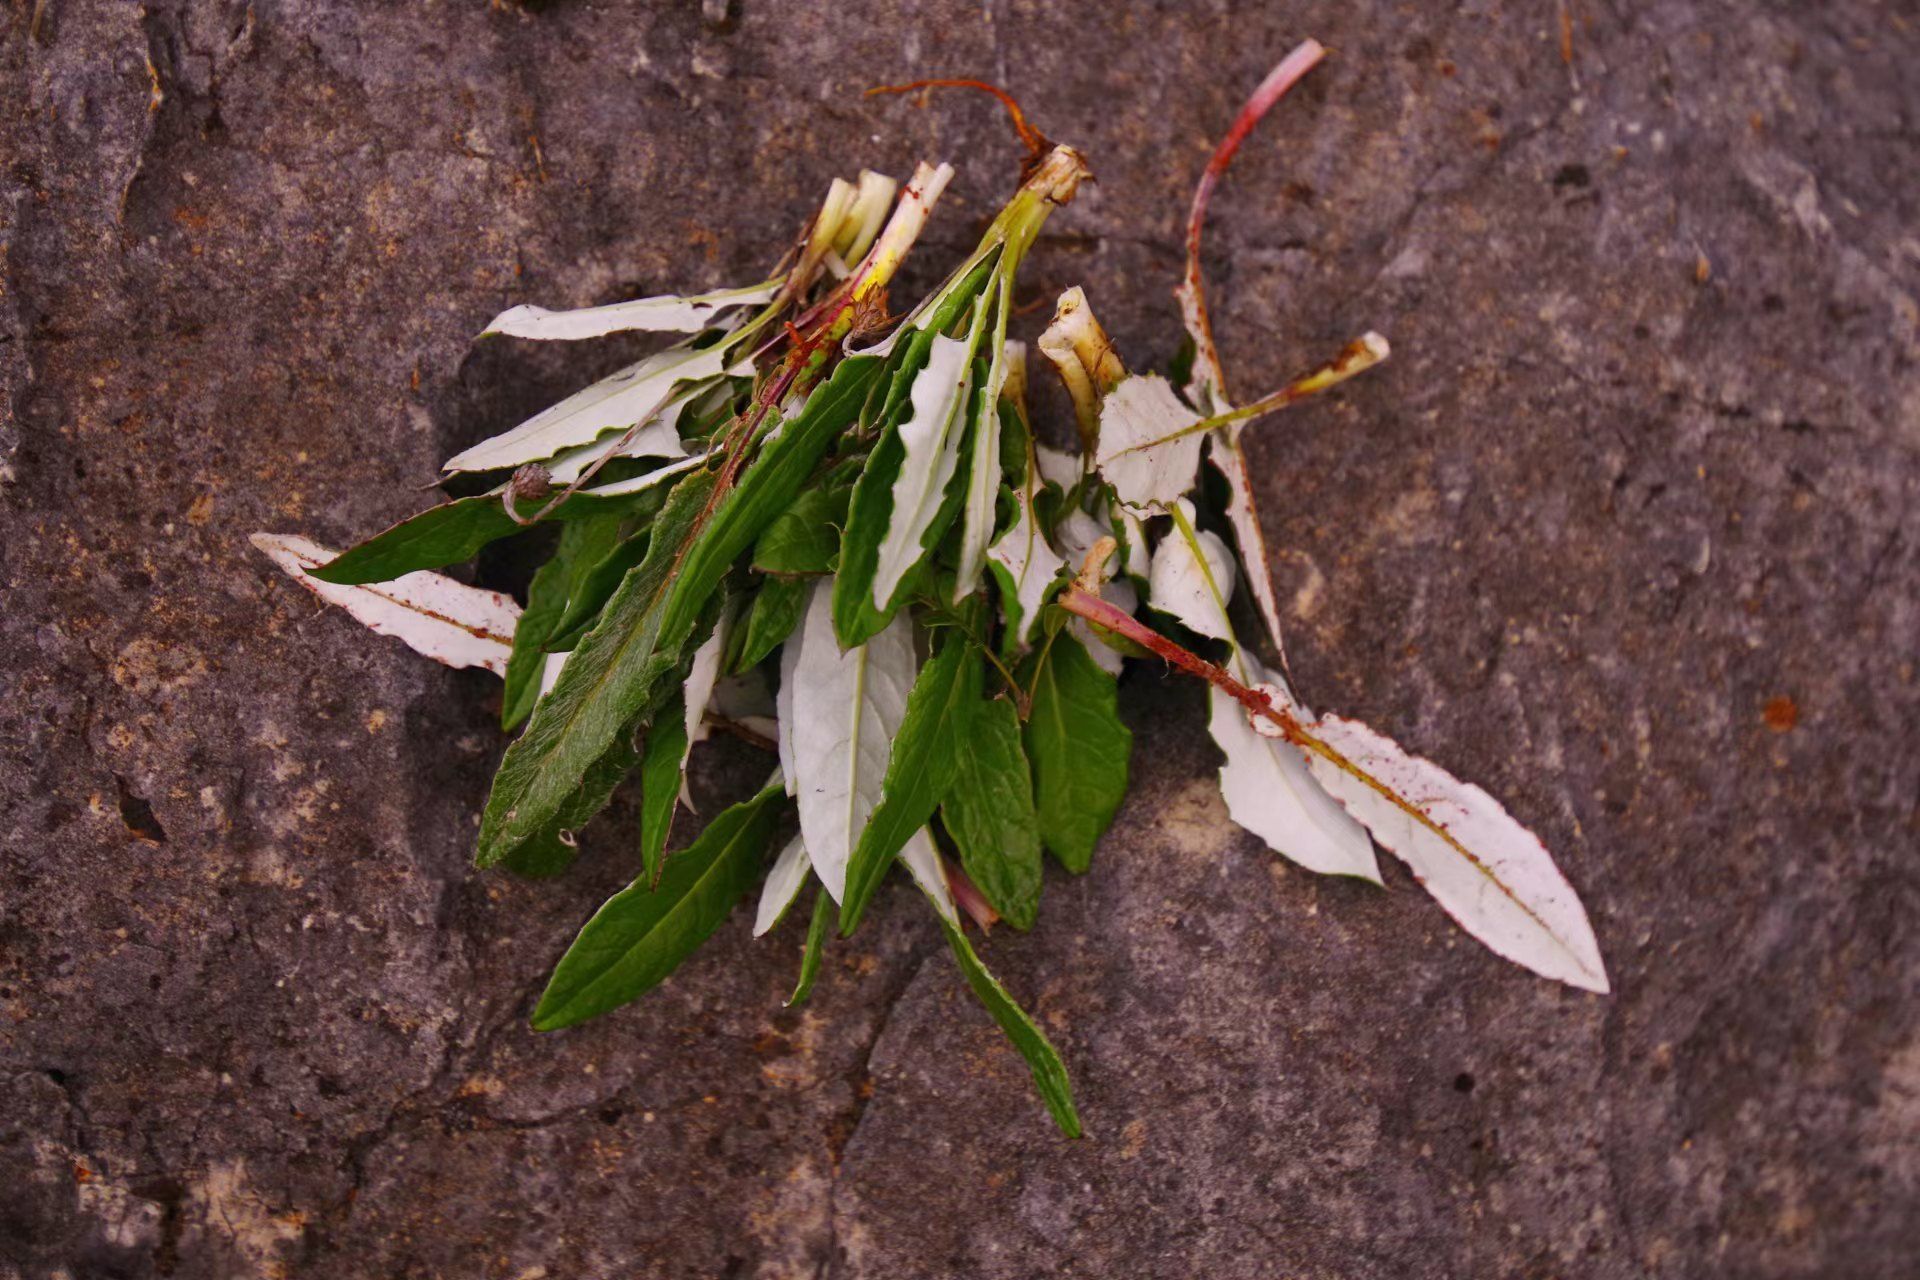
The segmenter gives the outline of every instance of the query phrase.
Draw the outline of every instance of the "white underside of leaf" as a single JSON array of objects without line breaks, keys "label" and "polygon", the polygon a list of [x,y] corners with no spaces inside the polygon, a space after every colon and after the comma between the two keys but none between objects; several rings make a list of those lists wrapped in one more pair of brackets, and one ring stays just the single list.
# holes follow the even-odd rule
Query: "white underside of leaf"
[{"label": "white underside of leaf", "polygon": [[[1209,686],[1211,736],[1227,757],[1220,771],[1221,791],[1231,817],[1239,825],[1261,838],[1273,851],[1315,873],[1349,875],[1380,883],[1377,860],[1366,830],[1319,785],[1300,749],[1281,738],[1269,737],[1257,730],[1243,705],[1216,686]],[[1237,674],[1244,684],[1265,684],[1267,693],[1282,700],[1296,715],[1311,724],[1311,718],[1250,655],[1236,654]]]},{"label": "white underside of leaf", "polygon": [[[1366,831],[1319,787],[1299,748],[1259,731],[1242,705],[1217,687],[1210,686],[1210,733],[1226,758],[1220,772],[1221,792],[1234,821],[1261,838],[1271,850],[1316,873],[1349,875],[1379,882],[1378,863]],[[1192,505],[1183,499],[1175,505],[1173,525],[1154,552],[1150,573],[1151,603],[1197,633],[1233,644],[1227,665],[1243,684],[1263,687],[1309,724],[1312,714],[1294,700],[1281,681],[1236,643],[1226,609],[1232,590],[1232,559],[1223,542],[1209,531],[1194,529]]]},{"label": "white underside of leaf", "polygon": [[693,810],[686,779],[686,767],[693,745],[705,739],[709,732],[706,717],[719,671],[732,619],[731,609],[720,615],[711,634],[696,650],[690,664],[683,695],[686,748],[683,752],[680,767],[679,804]]},{"label": "white underside of leaf", "polygon": [[1059,487],[1063,490],[1071,490],[1083,478],[1085,469],[1083,455],[1060,450],[1035,442],[1034,449],[1041,480]]},{"label": "white underside of leaf", "polygon": [[649,489],[671,478],[687,472],[704,463],[711,454],[703,453],[680,460],[651,472],[621,481],[585,488],[579,492],[595,496],[606,497],[626,495]]},{"label": "white underside of leaf", "polygon": [[800,625],[781,647],[780,682],[775,698],[776,738],[779,764],[783,774],[785,789],[789,796],[795,795],[797,774],[794,761],[794,712],[796,677],[804,624]]},{"label": "white underside of leaf", "polygon": [[875,608],[885,609],[905,575],[927,554],[921,542],[933,522],[957,466],[963,413],[970,372],[970,343],[938,334],[932,339],[928,363],[915,378],[910,394],[911,416],[899,427],[898,436],[904,452],[891,489],[892,506],[887,529],[878,551],[872,591]]},{"label": "white underside of leaf", "polygon": [[548,459],[568,448],[591,443],[607,432],[627,429],[662,412],[672,401],[674,387],[681,382],[715,378],[726,371],[726,350],[723,343],[699,349],[680,346],[652,355],[574,394],[509,431],[478,444],[449,460],[443,469],[451,472],[496,470]]},{"label": "white underside of leaf", "polygon": [[556,685],[565,664],[570,655],[570,650],[546,654],[542,666],[539,697],[545,697]]},{"label": "white underside of leaf", "polygon": [[504,677],[520,609],[509,596],[472,587],[436,573],[418,571],[384,583],[350,586],[325,583],[307,572],[334,559],[339,553],[297,535],[255,533],[249,540],[301,585],[327,603],[337,605],[378,634],[396,637],[419,653],[454,668],[480,667]]},{"label": "white underside of leaf", "polygon": [[803,838],[797,833],[779,855],[764,882],[756,913],[753,936],[762,937],[773,928],[791,906],[804,886],[810,865]]},{"label": "white underside of leaf", "polygon": [[791,715],[781,719],[790,739],[800,823],[812,866],[837,903],[842,898],[850,855],[881,795],[892,746],[917,669],[910,622],[903,611],[867,643],[842,652],[833,631],[830,580],[815,585],[799,635],[799,653],[793,669]]},{"label": "white underside of leaf", "polygon": [[953,598],[956,603],[972,594],[979,584],[984,568],[987,547],[992,536],[1001,481],[999,404],[1006,371],[1006,356],[1003,349],[990,368],[988,382],[974,403],[969,477],[962,515],[962,535]]},{"label": "white underside of leaf", "polygon": [[480,336],[511,336],[539,340],[575,340],[632,330],[695,333],[712,326],[717,316],[732,308],[762,304],[773,300],[783,281],[775,280],[756,285],[689,296],[662,295],[595,307],[558,311],[525,304],[510,308],[492,320]]},{"label": "white underside of leaf", "polygon": [[[1073,509],[1056,526],[1056,534],[1068,566],[1076,575],[1084,573],[1086,560],[1100,540],[1113,534],[1112,526],[1084,510]],[[1123,560],[1117,541],[1116,548],[1096,569],[1095,577],[1103,599],[1130,615],[1140,603],[1137,590],[1129,580],[1117,576]],[[1123,666],[1123,655],[1109,644],[1085,619],[1074,617],[1068,628],[1084,645],[1095,662],[1111,675],[1119,675]]]},{"label": "white underside of leaf", "polygon": [[1175,618],[1195,633],[1216,639],[1234,639],[1226,609],[1235,583],[1232,556],[1222,541],[1210,531],[1193,529],[1194,507],[1182,498],[1176,504],[1176,521],[1153,553],[1149,569],[1149,601],[1152,607]]},{"label": "white underside of leaf", "polygon": [[1124,503],[1142,510],[1164,510],[1194,487],[1202,437],[1188,434],[1160,444],[1150,444],[1201,420],[1198,415],[1181,403],[1167,379],[1151,374],[1129,376],[1106,396],[1101,412],[1097,467]]},{"label": "white underside of leaf", "polygon": [[942,859],[928,829],[923,827],[910,836],[899,855],[913,878],[943,918],[958,928],[959,921]]},{"label": "white underside of leaf", "polygon": [[1229,496],[1226,515],[1235,535],[1242,563],[1248,567],[1246,579],[1276,650],[1285,655],[1281,623],[1266,548],[1238,435],[1238,423],[1230,427],[1209,433],[1208,456],[1229,484]]},{"label": "white underside of leaf", "polygon": [[623,431],[609,431],[590,443],[563,450],[544,463],[551,481],[563,485],[571,483],[597,462],[613,456],[683,458],[687,451],[679,433],[679,422],[689,403],[715,383],[708,381],[682,387],[642,426],[629,435]]},{"label": "white underside of leaf", "polygon": [[1420,822],[1361,779],[1316,754],[1308,757],[1315,779],[1371,831],[1380,844],[1399,856],[1454,919],[1494,952],[1542,975],[1602,994],[1610,990],[1596,938],[1582,904],[1539,840],[1481,788],[1459,781],[1433,763],[1407,753],[1395,743],[1358,722],[1329,715],[1314,726],[1314,734],[1425,815]]},{"label": "white underside of leaf", "polygon": [[1046,592],[1067,564],[1041,533],[1033,512],[1031,492],[1016,494],[1016,519],[1006,533],[988,549],[988,558],[998,572],[1007,624],[1021,648],[1028,644]]}]

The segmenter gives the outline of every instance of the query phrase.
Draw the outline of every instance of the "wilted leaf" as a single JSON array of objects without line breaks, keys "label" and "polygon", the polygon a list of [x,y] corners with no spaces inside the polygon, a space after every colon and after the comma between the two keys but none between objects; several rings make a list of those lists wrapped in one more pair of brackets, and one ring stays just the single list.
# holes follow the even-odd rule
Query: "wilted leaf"
[{"label": "wilted leaf", "polygon": [[510,308],[491,321],[479,337],[508,336],[540,340],[576,340],[633,330],[697,333],[713,325],[717,317],[732,309],[770,302],[783,282],[778,279],[754,285],[696,295],[679,296],[663,295],[606,305],[557,312],[526,304]]},{"label": "wilted leaf", "polygon": [[479,666],[504,677],[511,655],[512,639],[521,611],[509,596],[469,586],[436,574],[417,571],[378,585],[347,586],[324,582],[309,572],[335,558],[337,553],[297,535],[255,533],[249,540],[301,585],[327,603],[337,605],[378,634],[397,637],[418,653],[455,668]]}]

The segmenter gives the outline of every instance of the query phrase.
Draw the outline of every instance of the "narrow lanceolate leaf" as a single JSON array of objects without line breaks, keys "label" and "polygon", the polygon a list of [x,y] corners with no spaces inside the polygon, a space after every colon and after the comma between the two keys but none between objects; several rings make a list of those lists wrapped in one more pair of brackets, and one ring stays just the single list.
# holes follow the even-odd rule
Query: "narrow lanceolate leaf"
[{"label": "narrow lanceolate leaf", "polygon": [[910,398],[911,413],[895,432],[902,452],[890,486],[887,523],[876,550],[869,597],[873,610],[889,612],[906,574],[923,560],[941,530],[934,528],[957,464],[971,373],[971,343],[937,334],[932,339],[928,361],[914,381]]},{"label": "narrow lanceolate leaf", "polygon": [[663,679],[678,667],[702,611],[727,572],[777,514],[789,506],[827,448],[854,418],[880,368],[877,360],[854,358],[843,361],[775,441],[766,443],[735,486],[707,515],[715,475],[697,470],[680,479],[653,525],[648,558],[628,577],[566,665],[552,693],[539,703],[528,729],[504,757],[482,822],[478,861],[487,866],[548,825],[562,804],[579,788],[585,769],[611,749],[621,731],[658,706]]},{"label": "narrow lanceolate leaf", "polygon": [[1373,833],[1375,840],[1405,861],[1418,879],[1460,925],[1500,955],[1542,975],[1602,994],[1610,989],[1593,929],[1577,896],[1539,840],[1481,788],[1463,782],[1358,722],[1328,715],[1310,730],[1337,758],[1311,753],[1308,762],[1319,782]]},{"label": "narrow lanceolate leaf", "polygon": [[809,583],[799,578],[768,578],[760,587],[749,610],[737,656],[732,668],[736,672],[743,672],[757,665],[792,634],[803,612],[809,593]]},{"label": "narrow lanceolate leaf", "polygon": [[770,302],[783,282],[777,279],[752,286],[688,296],[663,295],[596,307],[559,311],[524,304],[510,308],[492,320],[479,337],[510,336],[540,340],[569,340],[589,338],[624,331],[654,331],[696,333],[713,325],[716,318],[731,309]]},{"label": "narrow lanceolate leaf", "polygon": [[758,904],[753,932],[754,937],[763,936],[775,927],[798,897],[808,878],[810,864],[802,837],[796,834],[787,844],[766,876]]},{"label": "narrow lanceolate leaf", "polygon": [[1017,709],[1005,698],[992,700],[974,710],[966,733],[953,744],[959,767],[941,805],[942,823],[958,850],[963,870],[998,913],[1017,929],[1030,929],[1035,921],[1042,884],[1041,846],[1030,767],[1022,741]]},{"label": "narrow lanceolate leaf", "polygon": [[506,751],[482,820],[477,862],[488,866],[545,826],[578,785],[587,767],[612,747],[624,729],[658,705],[661,681],[678,666],[688,634],[663,635],[664,604],[680,549],[691,538],[712,491],[713,475],[697,471],[679,481],[655,522],[647,559],[630,572],[566,664],[553,690],[538,705],[525,733]]},{"label": "narrow lanceolate leaf", "polygon": [[1017,649],[1028,644],[1046,598],[1056,587],[1067,564],[1044,536],[1033,505],[1040,478],[1030,474],[1026,486],[1015,493],[1015,520],[1004,535],[988,549],[988,559],[998,587],[1009,632]]},{"label": "narrow lanceolate leaf", "polygon": [[952,598],[957,603],[978,589],[995,524],[997,501],[1002,487],[1001,448],[1001,398],[1011,370],[1017,387],[1025,383],[1025,344],[1007,342],[1004,335],[1011,304],[1012,272],[1004,272],[999,278],[994,331],[990,338],[993,355],[984,386],[974,398],[966,448],[967,476],[961,516],[962,533]]},{"label": "narrow lanceolate leaf", "polygon": [[941,334],[975,298],[991,263],[984,262],[952,286],[951,296],[929,312],[929,329],[914,332],[890,363],[894,377],[877,420],[883,427],[852,492],[835,575],[834,604],[836,629],[842,644],[858,644],[886,625],[917,579],[929,548],[937,544],[959,506],[959,486],[948,486],[957,468],[959,428],[953,419],[963,413],[968,368],[966,352],[979,342],[983,310],[976,308],[974,328],[959,351]]},{"label": "narrow lanceolate leaf", "polygon": [[672,860],[655,888],[638,881],[610,899],[590,919],[558,965],[532,1016],[533,1029],[545,1031],[576,1024],[636,999],[664,979],[715,930],[756,878],[778,816],[779,785],[769,785],[753,798],[719,813],[695,842]]},{"label": "narrow lanceolate leaf", "polygon": [[1115,679],[1098,666],[1078,641],[1065,633],[1054,637],[1032,675],[1032,705],[1026,732],[1027,751],[1034,767],[1036,806],[1042,840],[1067,869],[1076,873],[1087,871],[1095,847],[1124,797],[1132,735],[1118,717]]},{"label": "narrow lanceolate leaf", "polygon": [[943,914],[941,924],[963,976],[1000,1028],[1028,1064],[1035,1086],[1057,1126],[1068,1137],[1080,1137],[1083,1131],[1073,1103],[1070,1080],[1058,1052],[1030,1016],[1026,1014],[979,959],[959,926]]},{"label": "narrow lanceolate leaf", "polygon": [[416,652],[454,668],[479,666],[504,677],[511,655],[512,637],[521,612],[510,596],[474,588],[434,573],[416,572],[379,585],[345,586],[320,581],[309,571],[335,558],[337,553],[298,535],[255,533],[249,540],[301,585],[327,603],[337,605],[378,634],[399,638]]},{"label": "narrow lanceolate leaf", "polygon": [[954,926],[959,924],[958,912],[943,860],[928,828],[922,827],[911,835],[900,851],[900,861],[907,869],[911,877],[930,901],[944,922]]},{"label": "narrow lanceolate leaf", "polygon": [[657,884],[666,862],[665,849],[676,804],[680,796],[685,763],[690,747],[683,714],[684,696],[676,694],[660,708],[647,734],[640,769],[640,847],[644,884]]},{"label": "narrow lanceolate leaf", "polygon": [[[1260,837],[1275,852],[1316,873],[1346,875],[1380,883],[1378,864],[1366,832],[1328,793],[1309,770],[1310,761],[1293,744],[1260,731],[1237,701],[1218,688],[1209,688],[1209,731],[1226,757],[1220,771],[1221,792],[1233,821]],[[1310,713],[1293,702],[1283,683],[1249,654],[1236,654],[1240,678],[1290,706],[1298,717],[1310,722]]]},{"label": "narrow lanceolate leaf", "polygon": [[724,343],[702,348],[678,346],[648,357],[563,400],[511,430],[477,444],[450,459],[443,468],[450,472],[498,470],[547,459],[569,448],[591,443],[609,431],[621,431],[650,420],[668,405],[679,382],[717,378],[727,367],[728,351]]},{"label": "narrow lanceolate leaf", "polygon": [[1171,384],[1157,375],[1134,375],[1117,385],[1102,404],[1096,466],[1124,503],[1139,509],[1161,511],[1192,489],[1196,480],[1200,445],[1199,434],[1177,434],[1201,419],[1178,399]]},{"label": "narrow lanceolate leaf", "polygon": [[501,718],[503,730],[512,730],[527,718],[541,694],[547,655],[543,646],[566,609],[568,593],[568,565],[557,556],[536,570],[528,589],[528,603],[514,631],[510,658],[506,669]]},{"label": "narrow lanceolate leaf", "polygon": [[866,643],[843,651],[834,633],[831,585],[817,583],[795,642],[799,646],[790,674],[783,672],[781,720],[783,736],[789,740],[801,829],[814,870],[837,902],[844,901],[848,865],[854,845],[881,799],[893,742],[903,720],[916,669],[911,623],[902,614]]},{"label": "narrow lanceolate leaf", "polygon": [[[351,548],[314,572],[320,580],[345,585],[387,581],[408,572],[437,568],[469,560],[490,543],[525,530],[506,511],[499,491],[448,501],[432,507]],[[569,522],[611,514],[642,521],[656,511],[665,492],[660,483],[686,468],[676,465],[627,481],[616,490],[578,492],[561,503],[547,518]],[[530,518],[546,504],[542,502],[521,501],[521,517]]]},{"label": "narrow lanceolate leaf", "polygon": [[[1226,759],[1219,773],[1222,795],[1235,822],[1261,838],[1275,852],[1316,873],[1352,875],[1379,883],[1377,862],[1367,832],[1315,782],[1301,749],[1269,730],[1268,722],[1253,723],[1244,707],[1222,689],[1210,685],[1210,732]],[[1173,510],[1173,524],[1155,552],[1150,572],[1151,604],[1198,634],[1232,644],[1227,666],[1241,683],[1262,689],[1304,722],[1312,723],[1312,714],[1295,702],[1283,682],[1236,642],[1227,611],[1233,587],[1232,561],[1223,542],[1212,533],[1194,528],[1192,505],[1182,499]]]},{"label": "narrow lanceolate leaf", "polygon": [[805,1001],[810,993],[818,971],[829,929],[831,898],[823,891],[816,891],[813,909],[805,942],[801,967],[796,986],[783,1007],[793,1007]]},{"label": "narrow lanceolate leaf", "polygon": [[1284,658],[1285,651],[1277,600],[1269,567],[1270,562],[1255,503],[1251,482],[1237,430],[1231,427],[1210,433],[1208,437],[1208,457],[1228,483],[1229,501],[1225,513],[1238,545],[1241,561],[1247,568],[1246,581],[1277,652]]},{"label": "narrow lanceolate leaf", "polygon": [[789,510],[774,519],[754,546],[753,567],[766,573],[791,574],[822,574],[828,572],[839,549],[840,529],[847,519],[848,488],[810,488],[800,495]]},{"label": "narrow lanceolate leaf", "polygon": [[981,700],[984,659],[977,646],[956,631],[951,631],[916,679],[892,745],[880,801],[861,830],[848,865],[841,914],[841,933],[851,933],[895,856],[932,815],[954,779],[970,719]]},{"label": "narrow lanceolate leaf", "polygon": [[[1078,508],[1067,511],[1056,528],[1056,534],[1069,568],[1084,574],[1091,551],[1102,539],[1115,536],[1113,526]],[[1122,544],[1116,539],[1115,550],[1094,568],[1093,580],[1099,584],[1101,597],[1130,615],[1139,605],[1138,592],[1131,579],[1119,576],[1122,563]],[[1076,617],[1069,624],[1069,631],[1079,639],[1096,662],[1111,675],[1118,676],[1123,668],[1123,655],[1084,620]]]},{"label": "narrow lanceolate leaf", "polygon": [[587,627],[591,625],[630,571],[644,560],[650,545],[649,534],[642,532],[613,543],[603,554],[574,572],[566,609],[553,627],[549,647],[555,650],[571,649]]}]

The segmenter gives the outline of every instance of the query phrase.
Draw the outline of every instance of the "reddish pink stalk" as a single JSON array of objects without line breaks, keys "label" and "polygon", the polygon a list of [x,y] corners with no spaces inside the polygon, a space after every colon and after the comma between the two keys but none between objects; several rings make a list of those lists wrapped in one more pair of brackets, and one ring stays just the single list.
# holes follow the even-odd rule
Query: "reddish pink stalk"
[{"label": "reddish pink stalk", "polygon": [[1213,338],[1206,306],[1200,259],[1202,231],[1211,194],[1241,145],[1267,112],[1326,55],[1323,46],[1309,38],[1287,55],[1255,90],[1215,149],[1196,188],[1186,231],[1187,263],[1184,281],[1176,292],[1196,344],[1196,360],[1206,379],[1212,381],[1223,398],[1227,395],[1224,373]]},{"label": "reddish pink stalk", "polygon": [[1217,686],[1240,702],[1251,713],[1263,716],[1279,727],[1287,741],[1324,755],[1331,751],[1289,712],[1276,704],[1263,692],[1244,685],[1219,666],[1204,659],[1138,621],[1132,615],[1074,583],[1058,599],[1062,607],[1096,625],[1132,640],[1170,663]]},{"label": "reddish pink stalk", "polygon": [[956,904],[985,931],[1002,917],[960,867],[942,861],[951,894]]}]

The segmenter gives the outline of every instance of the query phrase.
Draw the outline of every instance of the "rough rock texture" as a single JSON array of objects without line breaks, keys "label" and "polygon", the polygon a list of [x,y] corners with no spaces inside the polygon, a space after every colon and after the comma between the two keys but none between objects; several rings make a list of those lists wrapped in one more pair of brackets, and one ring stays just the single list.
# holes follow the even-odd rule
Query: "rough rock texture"
[{"label": "rough rock texture", "polygon": [[[674,5],[17,0],[0,13],[0,1276],[1901,1277],[1920,1252],[1920,845],[1919,528],[1920,20],[1907,5],[1662,3],[1167,5],[736,0]],[[1091,1137],[1060,1141],[904,886],[830,962],[810,1008],[781,1012],[797,937],[751,945],[743,918],[646,1003],[582,1029],[540,1038],[523,1021],[547,965],[631,864],[631,811],[597,823],[570,878],[536,886],[467,868],[474,819],[499,745],[489,678],[439,669],[315,606],[245,544],[262,527],[344,543],[414,509],[438,459],[602,368],[618,354],[467,348],[480,322],[512,298],[570,305],[749,277],[837,174],[951,155],[962,171],[928,246],[958,252],[1005,188],[1018,152],[984,99],[862,100],[871,82],[972,73],[1010,85],[1050,134],[1085,146],[1101,181],[1052,224],[1030,272],[1034,300],[1079,281],[1136,364],[1171,355],[1180,216],[1209,144],[1270,62],[1308,33],[1338,51],[1252,142],[1218,200],[1208,262],[1234,389],[1251,393],[1376,326],[1396,347],[1384,370],[1256,430],[1253,447],[1299,688],[1313,705],[1359,715],[1495,792],[1544,836],[1590,906],[1617,988],[1599,999],[1531,978],[1460,935],[1395,865],[1386,893],[1288,871],[1225,819],[1198,689],[1142,669],[1127,679],[1137,785],[1088,877],[1050,876],[1039,931],[991,938],[987,956],[1063,1047]],[[762,761],[717,751],[702,796]]]}]

